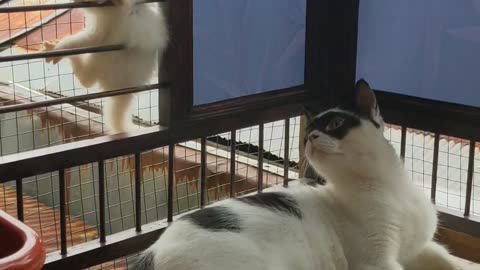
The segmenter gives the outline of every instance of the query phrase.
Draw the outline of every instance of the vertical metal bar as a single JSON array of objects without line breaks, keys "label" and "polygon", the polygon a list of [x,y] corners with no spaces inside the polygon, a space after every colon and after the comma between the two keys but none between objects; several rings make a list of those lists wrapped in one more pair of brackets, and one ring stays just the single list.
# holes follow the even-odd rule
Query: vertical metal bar
[{"label": "vertical metal bar", "polygon": [[24,219],[24,212],[23,193],[23,183],[21,178],[17,179],[16,180],[16,191],[17,209],[17,216],[18,220],[22,221],[23,223]]},{"label": "vertical metal bar", "polygon": [[263,153],[264,141],[264,125],[262,122],[259,126],[259,134],[258,153],[258,168],[257,173],[258,171],[258,178],[257,176],[258,181],[258,185],[257,189],[259,193],[263,191],[263,157],[264,151]]},{"label": "vertical metal bar", "polygon": [[167,221],[172,223],[173,219],[173,201],[174,179],[174,156],[175,144],[170,144],[168,147],[168,176],[167,197],[168,195],[167,202]]},{"label": "vertical metal bar", "polygon": [[200,206],[203,208],[206,204],[206,175],[207,165],[206,144],[206,137],[202,137],[201,140],[201,163],[200,184]]},{"label": "vertical metal bar", "polygon": [[60,208],[60,223],[61,245],[61,254],[66,256],[67,252],[67,243],[66,212],[66,198],[65,177],[65,170],[60,168],[59,173],[59,186]]},{"label": "vertical metal bar", "polygon": [[[168,89],[158,89],[158,113],[159,125],[164,126],[169,126],[171,117],[172,108],[171,104],[172,104],[170,92],[171,92],[171,87]],[[166,81],[170,81],[169,66],[168,66],[170,58],[165,56],[172,53],[172,48],[168,48],[166,55],[163,53],[158,53],[158,69],[157,67],[158,75],[158,82]],[[163,12],[166,10],[170,10],[168,1],[158,4],[159,12]],[[170,14],[166,12],[167,20],[170,21]],[[176,63],[172,62],[174,64]]]},{"label": "vertical metal bar", "polygon": [[141,218],[141,195],[142,175],[141,154],[140,152],[136,152],[135,155],[135,209],[136,227],[136,231],[139,232],[141,231],[141,227],[142,223]]},{"label": "vertical metal bar", "polygon": [[167,54],[168,69],[171,86],[170,90],[171,102],[175,106],[171,106],[171,120],[170,124],[173,125],[180,120],[185,118],[192,108],[193,102],[193,0],[176,0],[174,1],[169,1],[167,10],[169,20],[170,38],[171,42]]},{"label": "vertical metal bar", "polygon": [[105,219],[106,215],[105,210],[105,173],[104,160],[102,160],[98,161],[99,184],[99,195],[100,217],[100,242],[105,244],[106,240],[106,223]]},{"label": "vertical metal bar", "polygon": [[300,116],[300,120],[299,141],[298,147],[299,151],[299,178],[303,178],[306,177],[307,167],[308,162],[306,161],[305,152],[304,137],[305,139],[306,133],[305,135],[307,124],[307,119],[305,115]]},{"label": "vertical metal bar", "polygon": [[469,216],[470,214],[471,200],[473,184],[474,166],[475,152],[476,144],[474,140],[470,140],[468,163],[467,184],[465,208],[464,216]]},{"label": "vertical metal bar", "polygon": [[407,131],[407,127],[403,126],[402,125],[401,134],[401,148],[400,155],[402,160],[405,161],[406,145],[406,139]]},{"label": "vertical metal bar", "polygon": [[[359,0],[346,1],[328,0],[306,0],[306,27],[305,50],[305,63],[304,82],[311,95],[322,98],[326,105],[336,105],[339,99],[350,92],[355,82],[356,72],[357,41],[358,23]],[[329,27],[325,27],[328,25],[335,25],[335,28]]]},{"label": "vertical metal bar", "polygon": [[284,146],[284,174],[283,185],[284,187],[288,187],[289,172],[289,162],[290,164],[289,155],[289,151],[290,131],[290,118],[286,118],[288,119],[285,119],[285,132],[284,139],[285,137]]},{"label": "vertical metal bar", "polygon": [[234,184],[235,186],[236,166],[236,130],[232,130],[234,131],[231,131],[231,135],[230,154],[230,197],[235,197],[235,189]]},{"label": "vertical metal bar", "polygon": [[439,151],[439,148],[440,134],[436,132],[434,139],[434,151],[433,155],[432,174],[431,193],[431,199],[434,204],[436,200],[437,176],[438,166]]}]

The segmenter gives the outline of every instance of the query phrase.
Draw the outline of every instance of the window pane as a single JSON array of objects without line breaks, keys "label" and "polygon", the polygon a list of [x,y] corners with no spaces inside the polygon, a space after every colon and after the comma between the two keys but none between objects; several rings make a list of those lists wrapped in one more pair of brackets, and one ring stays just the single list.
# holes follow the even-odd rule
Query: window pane
[{"label": "window pane", "polygon": [[194,6],[194,105],[203,104],[303,84],[304,70],[305,18],[306,0],[195,0]]},{"label": "window pane", "polygon": [[374,88],[414,96],[475,106],[480,106],[480,93],[478,89],[480,85],[480,0],[461,1],[445,0],[362,0],[360,9],[357,76],[368,80]]}]

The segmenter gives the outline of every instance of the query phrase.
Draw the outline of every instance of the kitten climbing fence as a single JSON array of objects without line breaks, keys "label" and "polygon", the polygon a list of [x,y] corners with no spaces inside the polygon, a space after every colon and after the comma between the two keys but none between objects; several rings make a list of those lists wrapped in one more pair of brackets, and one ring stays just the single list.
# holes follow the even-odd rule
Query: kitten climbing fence
[{"label": "kitten climbing fence", "polygon": [[[24,134],[18,120],[21,116],[32,122],[33,114],[70,119],[68,123],[51,121],[44,128],[48,138],[55,124],[72,137],[82,137],[89,140],[70,140],[48,143],[37,149],[27,149],[0,157],[0,206],[35,228],[49,248],[45,269],[81,269],[91,267],[140,252],[154,242],[174,218],[220,199],[257,191],[273,184],[288,185],[289,179],[296,177],[296,167],[301,161],[297,153],[301,153],[300,120],[303,105],[311,104],[324,109],[338,102],[350,91],[355,79],[358,1],[306,0],[306,21],[304,83],[296,86],[202,105],[194,105],[193,0],[177,0],[166,3],[164,8],[169,18],[171,44],[162,67],[165,75],[154,84],[100,93],[83,93],[78,95],[39,97],[29,94],[21,98],[5,99],[0,111],[3,118],[2,135],[20,140]],[[422,185],[434,201],[446,201],[441,198],[447,192],[446,203],[440,207],[442,226],[479,238],[479,219],[474,214],[479,200],[475,195],[479,187],[475,164],[478,149],[475,144],[480,138],[480,113],[477,108],[376,91],[386,122],[391,123],[385,134],[399,150],[418,185]],[[103,136],[102,126],[97,127],[89,113],[95,113],[84,102],[110,96],[148,91],[148,98],[169,99],[170,106],[159,108],[151,119],[164,120],[161,126],[155,125],[133,130],[128,133]],[[122,44],[101,47],[0,56],[0,63],[15,63],[48,57],[121,50]],[[14,14],[26,12],[86,8],[99,5],[79,2],[57,4],[23,5],[11,7],[0,6],[0,14]],[[459,185],[459,199],[452,202],[448,196],[452,184]],[[280,148],[272,154],[265,151],[274,139],[281,141]],[[87,125],[90,132],[75,134],[74,125]],[[243,131],[256,137],[243,145]],[[36,199],[23,194],[29,189],[37,190]],[[14,126],[17,133],[5,133],[7,125]],[[274,129],[279,136],[266,138]],[[84,123],[80,111],[86,114]],[[458,171],[459,177],[455,176],[451,171]],[[118,268],[128,267],[122,264]]]}]

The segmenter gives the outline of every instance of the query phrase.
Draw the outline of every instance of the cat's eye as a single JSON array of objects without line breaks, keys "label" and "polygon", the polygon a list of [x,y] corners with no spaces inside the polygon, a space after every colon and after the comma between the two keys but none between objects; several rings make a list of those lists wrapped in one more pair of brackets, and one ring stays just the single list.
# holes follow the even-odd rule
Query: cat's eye
[{"label": "cat's eye", "polygon": [[326,131],[331,131],[336,129],[343,125],[344,121],[344,118],[337,117],[333,119],[332,119],[326,127]]}]

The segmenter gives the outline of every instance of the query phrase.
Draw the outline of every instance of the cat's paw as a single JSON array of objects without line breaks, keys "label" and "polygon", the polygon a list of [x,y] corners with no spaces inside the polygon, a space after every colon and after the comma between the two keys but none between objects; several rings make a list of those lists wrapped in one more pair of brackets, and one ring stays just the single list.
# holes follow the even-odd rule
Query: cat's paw
[{"label": "cat's paw", "polygon": [[[52,51],[55,49],[57,42],[53,41],[44,41],[42,44],[42,51],[46,52],[51,51]],[[61,57],[48,57],[44,60],[48,63],[56,64],[63,58]]]}]

